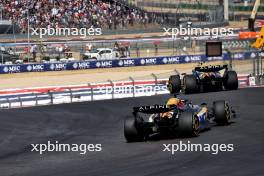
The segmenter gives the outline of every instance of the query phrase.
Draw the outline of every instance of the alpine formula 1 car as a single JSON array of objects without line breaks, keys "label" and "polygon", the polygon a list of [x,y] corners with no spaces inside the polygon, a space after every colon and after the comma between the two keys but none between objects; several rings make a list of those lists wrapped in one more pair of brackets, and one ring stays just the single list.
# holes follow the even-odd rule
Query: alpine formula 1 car
[{"label": "alpine formula 1 car", "polygon": [[132,116],[128,116],[125,120],[124,125],[124,135],[128,143],[129,142],[135,142],[142,141],[150,139],[155,136],[174,137],[185,137],[198,136],[201,131],[209,130],[213,124],[222,125],[227,125],[230,123],[230,119],[235,116],[235,113],[226,101],[217,101],[213,102],[213,106],[210,108],[204,103],[200,105],[194,105],[187,100],[182,100],[178,98],[170,98],[165,105],[158,105],[148,106],[134,107],[133,110]]},{"label": "alpine formula 1 car", "polygon": [[179,75],[174,75],[170,76],[168,84],[168,88],[171,94],[177,93],[181,90],[187,94],[188,93],[193,93],[209,91],[214,90],[236,90],[238,87],[238,81],[237,72],[228,70],[228,66],[226,65],[216,65],[218,66],[213,66],[197,67],[196,66],[194,70],[192,70],[192,74],[187,75],[185,73],[182,82]]}]

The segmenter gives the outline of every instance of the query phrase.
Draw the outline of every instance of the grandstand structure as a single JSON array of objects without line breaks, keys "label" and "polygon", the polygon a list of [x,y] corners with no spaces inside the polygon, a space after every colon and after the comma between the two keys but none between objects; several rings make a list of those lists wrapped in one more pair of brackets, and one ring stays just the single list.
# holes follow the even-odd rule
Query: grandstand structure
[{"label": "grandstand structure", "polygon": [[[164,17],[164,22],[170,25],[177,25],[179,21],[191,20],[195,22],[206,23],[220,23],[225,21],[224,16],[224,0],[181,0],[177,1],[171,0],[134,0],[129,2],[149,12],[156,14],[156,15]],[[242,0],[240,1],[232,0],[228,0],[228,14],[229,18],[228,21],[239,21],[246,20],[249,18],[254,5],[254,1],[246,1]],[[261,6],[260,6],[258,14],[258,18],[264,19],[264,2],[261,2]]]},{"label": "grandstand structure", "polygon": [[[81,60],[87,44],[92,44],[94,48],[113,48],[117,39],[128,38],[129,42],[119,41],[120,45],[126,45],[130,51],[130,57],[172,56],[177,55],[200,54],[205,52],[205,40],[193,39],[187,37],[176,40],[160,40],[161,35],[164,33],[163,27],[175,27],[186,24],[191,21],[193,25],[204,27],[219,27],[226,26],[231,21],[246,21],[250,16],[253,6],[253,1],[246,3],[242,2],[234,4],[234,0],[161,0],[72,0],[66,1],[62,0],[50,1],[41,0],[37,1],[31,0],[12,1],[0,0],[0,34],[4,32],[4,35],[0,35],[1,42],[22,43],[21,45],[2,45],[7,49],[12,49],[20,54],[22,58],[31,58],[23,60],[31,60],[33,54],[29,52],[31,48],[36,49],[37,63],[47,56],[53,59],[58,60],[62,55],[57,48],[69,48],[72,53],[77,60]],[[29,35],[28,28],[52,27],[62,27],[74,27],[78,28],[94,26],[103,28],[105,36],[100,36],[82,40],[74,38],[68,37],[49,38],[45,36],[43,39]],[[224,48],[232,48],[232,51],[250,50],[250,40],[240,41],[239,39],[233,40],[223,40]],[[229,2],[229,21],[224,18],[224,2]],[[264,5],[262,1],[258,14],[258,18],[264,18]],[[150,31],[155,34],[150,34],[142,35],[142,34]],[[46,44],[47,41],[52,41],[52,44]],[[148,40],[143,40],[145,36],[148,36]],[[120,36],[122,30],[124,35]],[[5,35],[8,33],[12,35]]]},{"label": "grandstand structure", "polygon": [[[138,0],[91,0],[77,1],[71,0],[66,2],[61,0],[53,1],[35,1],[31,0],[11,1],[0,0],[0,33],[13,33],[12,29],[15,29],[15,33],[27,33],[28,28],[55,27],[75,27],[79,28],[84,27],[102,27],[108,34],[108,31],[126,30],[135,31],[135,29],[148,29],[159,28],[165,25],[174,26],[174,27],[191,20],[195,25],[209,25],[213,24],[217,26],[222,26],[226,25],[228,21],[239,21],[246,20],[249,18],[253,5],[254,1],[218,0]],[[264,2],[262,2],[258,13],[258,18],[264,18]],[[228,14],[229,18],[227,21],[224,17],[224,2],[228,2]],[[9,26],[5,25],[10,22]]]},{"label": "grandstand structure", "polygon": [[123,2],[116,1],[110,0],[106,1],[96,0],[81,0],[74,1],[76,0],[62,1],[64,0],[48,1],[44,0],[38,1],[30,0],[14,1],[10,1],[0,0],[0,20],[10,21],[18,27],[20,33],[27,33],[28,28],[58,27],[73,27],[78,28],[87,27],[85,28],[94,27],[99,27],[103,29],[110,30],[124,29],[131,28],[138,28],[143,27],[152,22],[148,14],[138,8],[132,8]]}]

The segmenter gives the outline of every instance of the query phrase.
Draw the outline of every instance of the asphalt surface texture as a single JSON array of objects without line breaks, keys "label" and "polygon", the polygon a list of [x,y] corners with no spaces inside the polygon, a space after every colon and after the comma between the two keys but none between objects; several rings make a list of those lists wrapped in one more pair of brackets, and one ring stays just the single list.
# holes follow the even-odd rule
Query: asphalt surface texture
[{"label": "asphalt surface texture", "polygon": [[[131,98],[101,101],[67,104],[18,109],[0,110],[0,176],[49,176],[53,175],[60,176],[82,176],[105,175],[109,176],[140,175],[164,175],[191,176],[195,175],[212,176],[220,176],[224,175],[233,176],[264,176],[264,88],[248,88],[235,91],[214,92],[189,95],[181,95],[181,97],[192,100],[195,105],[205,102],[209,105],[215,100],[227,100],[237,112],[237,116],[229,126],[214,126],[211,130],[201,133],[199,137],[189,138],[180,138],[131,143],[126,143],[123,133],[124,118],[131,113],[133,106],[158,104],[163,104],[171,95],[161,95],[150,97]],[[48,141],[66,144],[102,144],[102,151],[96,152],[88,152],[82,156],[79,152],[45,152],[41,154],[36,151],[30,151],[34,148],[30,144],[47,144]],[[180,141],[198,144],[234,144],[234,151],[214,153],[205,151],[193,152],[177,152],[173,155],[165,150],[163,144],[179,144]]]}]

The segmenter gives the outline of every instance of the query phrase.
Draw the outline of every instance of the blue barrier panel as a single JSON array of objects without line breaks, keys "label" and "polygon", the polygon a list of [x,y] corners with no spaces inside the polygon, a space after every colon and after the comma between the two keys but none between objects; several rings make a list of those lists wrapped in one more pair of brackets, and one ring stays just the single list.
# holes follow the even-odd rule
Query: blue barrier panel
[{"label": "blue barrier panel", "polygon": [[[216,61],[219,60],[229,60],[230,58],[227,53],[224,53],[222,57],[207,57],[204,55],[187,55],[175,56],[153,57],[142,58],[124,59],[111,60],[93,61],[80,61],[63,63],[61,62],[54,63],[34,64],[9,65],[0,65],[0,74],[12,73],[27,72],[37,72],[52,71],[75,70],[85,69],[102,68],[124,67],[137,66],[159,65],[170,64],[178,64],[196,62]],[[236,53],[232,53],[232,58],[235,60],[251,59],[256,58],[259,54],[259,52],[240,52]]]}]

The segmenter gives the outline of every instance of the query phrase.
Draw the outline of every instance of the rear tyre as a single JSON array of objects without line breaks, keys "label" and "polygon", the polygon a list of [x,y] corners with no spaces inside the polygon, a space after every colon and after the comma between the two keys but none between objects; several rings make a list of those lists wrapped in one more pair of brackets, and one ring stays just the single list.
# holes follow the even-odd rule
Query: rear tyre
[{"label": "rear tyre", "polygon": [[173,75],[169,77],[168,88],[169,92],[172,94],[179,93],[181,89],[181,83],[180,76],[178,75]]},{"label": "rear tyre", "polygon": [[129,142],[136,142],[143,141],[144,137],[144,136],[140,130],[137,124],[135,117],[130,116],[126,118],[124,124],[124,135],[128,143]]},{"label": "rear tyre", "polygon": [[237,73],[234,71],[228,71],[225,78],[224,86],[226,90],[234,90],[238,89],[238,80]]},{"label": "rear tyre", "polygon": [[225,101],[215,101],[213,104],[213,109],[215,120],[215,122],[219,125],[225,125],[229,124],[230,116],[231,118],[230,108],[227,102]]},{"label": "rear tyre", "polygon": [[179,115],[178,123],[178,127],[176,131],[178,132],[180,136],[192,136],[190,137],[198,136],[199,134],[199,121],[198,117],[191,112],[184,112]]},{"label": "rear tyre", "polygon": [[186,94],[195,93],[199,91],[199,87],[197,83],[197,81],[194,75],[188,75],[184,76],[184,89]]}]

